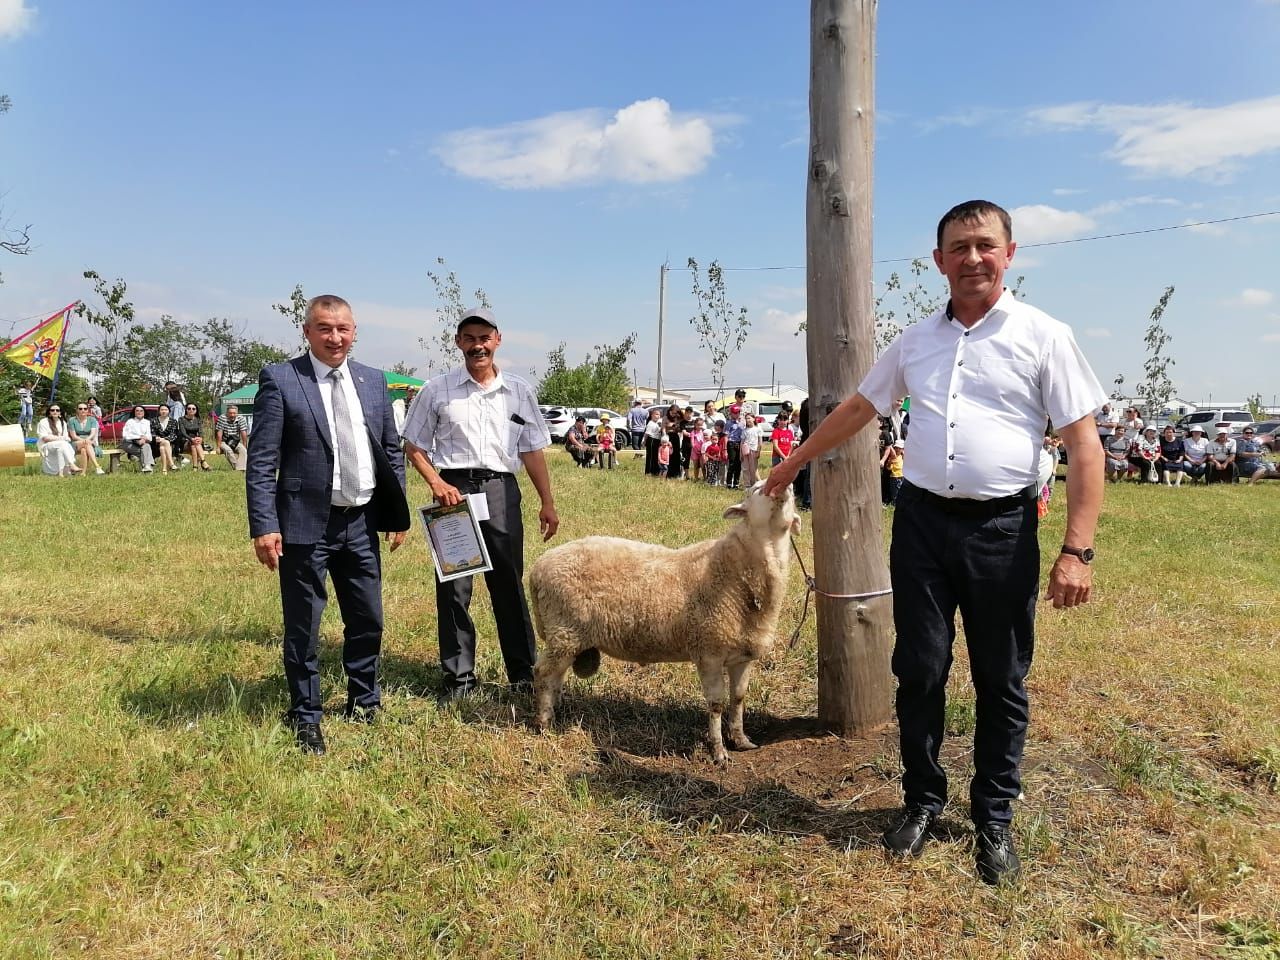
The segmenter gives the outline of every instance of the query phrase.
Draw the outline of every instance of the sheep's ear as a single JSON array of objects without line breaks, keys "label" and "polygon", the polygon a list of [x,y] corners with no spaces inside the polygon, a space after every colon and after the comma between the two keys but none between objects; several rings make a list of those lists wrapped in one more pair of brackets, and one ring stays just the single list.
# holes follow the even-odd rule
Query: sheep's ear
[{"label": "sheep's ear", "polygon": [[723,514],[723,519],[744,519],[748,514],[745,500],[743,502],[729,506],[725,510]]},{"label": "sheep's ear", "polygon": [[798,516],[791,521],[791,533],[794,537],[800,535],[802,526],[801,518]]}]

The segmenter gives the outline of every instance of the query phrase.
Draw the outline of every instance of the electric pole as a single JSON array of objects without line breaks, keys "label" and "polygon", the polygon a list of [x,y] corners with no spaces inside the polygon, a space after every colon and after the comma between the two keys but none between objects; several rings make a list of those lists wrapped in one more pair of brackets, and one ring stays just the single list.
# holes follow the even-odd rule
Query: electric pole
[{"label": "electric pole", "polygon": [[[875,359],[872,295],[872,192],[874,125],[875,0],[811,0],[810,148],[806,203],[807,239],[807,354],[812,427],[853,392]],[[865,430],[811,464],[814,511],[814,567],[818,590],[818,718],[839,735],[866,735],[892,717],[892,597],[858,600],[826,596],[866,593],[889,585],[884,556],[878,466],[873,431]]]}]

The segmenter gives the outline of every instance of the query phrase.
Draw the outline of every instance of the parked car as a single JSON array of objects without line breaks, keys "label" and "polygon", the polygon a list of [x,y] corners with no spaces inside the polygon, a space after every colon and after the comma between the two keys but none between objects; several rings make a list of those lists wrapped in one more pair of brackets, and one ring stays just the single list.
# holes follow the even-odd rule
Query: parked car
[{"label": "parked car", "polygon": [[1185,437],[1191,426],[1198,425],[1204,429],[1206,436],[1212,438],[1215,434],[1217,426],[1223,423],[1228,425],[1232,436],[1238,437],[1243,426],[1254,421],[1253,414],[1246,410],[1218,409],[1201,409],[1182,418],[1178,423],[1176,429],[1177,436]]},{"label": "parked car", "polygon": [[[100,421],[99,432],[100,442],[119,442],[124,423],[133,417],[134,406],[119,408],[109,413],[104,413]],[[159,408],[159,404],[142,404],[149,419],[154,419]]]},{"label": "parked car", "polygon": [[1251,424],[1255,432],[1255,438],[1264,448],[1269,453],[1277,453],[1280,449],[1280,420],[1273,419],[1255,422]]},{"label": "parked car", "polygon": [[540,407],[552,438],[553,442],[563,443],[566,434],[576,421],[577,415],[585,418],[589,436],[593,435],[596,428],[600,423],[601,414],[607,414],[614,429],[616,447],[621,448],[629,445],[631,435],[627,429],[625,416],[606,408],[556,406],[549,405]]}]

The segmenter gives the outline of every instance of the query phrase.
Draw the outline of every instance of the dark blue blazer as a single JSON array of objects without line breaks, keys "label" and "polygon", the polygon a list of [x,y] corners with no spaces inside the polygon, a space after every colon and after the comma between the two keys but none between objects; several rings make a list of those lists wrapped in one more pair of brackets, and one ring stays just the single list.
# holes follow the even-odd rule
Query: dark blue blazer
[{"label": "dark blue blazer", "polygon": [[[310,355],[306,352],[298,358],[264,367],[260,374],[248,451],[246,477],[250,537],[279,532],[285,543],[313,544],[323,539],[330,514],[335,451]],[[374,459],[376,484],[371,506],[376,531],[407,531],[411,520],[405,494],[404,463],[384,376],[379,370],[348,359],[348,365],[364,415]]]}]

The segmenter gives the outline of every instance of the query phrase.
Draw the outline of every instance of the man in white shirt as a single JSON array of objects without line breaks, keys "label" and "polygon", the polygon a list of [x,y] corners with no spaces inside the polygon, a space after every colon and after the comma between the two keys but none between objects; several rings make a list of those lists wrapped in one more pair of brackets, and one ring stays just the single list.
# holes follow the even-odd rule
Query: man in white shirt
[{"label": "man in white shirt", "polygon": [[145,473],[153,472],[154,455],[151,447],[152,441],[151,421],[147,418],[145,408],[139,404],[134,409],[132,418],[125,422],[121,433],[122,447],[129,458],[138,458],[141,465],[140,472]]},{"label": "man in white shirt", "polygon": [[1105,446],[1111,439],[1118,423],[1110,402],[1106,402],[1095,416],[1100,443]]},{"label": "man in white shirt", "polygon": [[[485,575],[509,683],[516,692],[531,692],[535,652],[535,638],[523,585],[524,547],[520,489],[515,475],[523,465],[541,501],[539,523],[544,542],[554,535],[559,525],[543,450],[552,442],[533,387],[524,379],[499,369],[493,358],[503,339],[491,310],[477,307],[461,317],[454,342],[463,355],[464,365],[428,382],[413,405],[404,426],[405,455],[443,505],[458,504],[465,494],[484,493],[490,518],[479,523],[494,568]],[[469,613],[473,577],[464,577],[436,584],[438,637],[446,703],[470,696],[476,689],[475,660],[476,630]]]},{"label": "man in white shirt", "polygon": [[1237,449],[1236,442],[1230,438],[1229,428],[1226,424],[1216,427],[1215,438],[1208,446],[1206,483],[1233,482],[1237,476],[1235,466]]},{"label": "man in white shirt", "polygon": [[1021,793],[1019,769],[1029,717],[1024,679],[1031,663],[1039,563],[1035,485],[1046,420],[1051,420],[1067,448],[1070,463],[1065,544],[1052,569],[1046,595],[1056,607],[1072,607],[1090,600],[1093,538],[1102,497],[1102,451],[1093,414],[1106,398],[1067,326],[1017,299],[1003,287],[1003,276],[1016,248],[1008,212],[984,200],[953,207],[939,222],[935,262],[950,284],[951,300],[927,320],[905,329],[871,369],[854,395],[834,410],[795,453],[772,470],[765,490],[773,494],[794,478],[800,467],[848,439],[907,394],[912,398],[911,450],[895,512],[890,560],[897,637],[894,654],[906,810],[882,838],[891,855],[919,854],[946,799],[946,775],[938,761],[956,609],[963,616],[977,701],[971,813],[977,828],[977,869],[987,883],[1015,878],[1020,866],[1010,831],[1012,801]]}]

